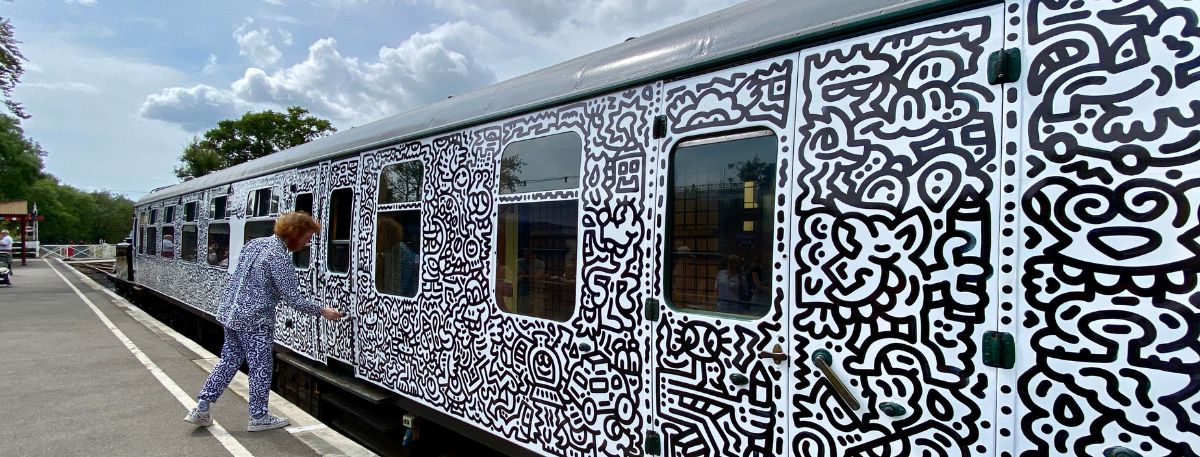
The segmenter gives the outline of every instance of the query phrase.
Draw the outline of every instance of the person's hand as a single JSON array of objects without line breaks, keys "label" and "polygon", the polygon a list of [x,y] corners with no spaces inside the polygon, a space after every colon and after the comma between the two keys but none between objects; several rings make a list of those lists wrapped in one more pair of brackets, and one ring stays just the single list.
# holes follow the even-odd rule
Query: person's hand
[{"label": "person's hand", "polygon": [[326,307],[320,310],[321,316],[328,320],[333,321],[337,321],[345,315],[333,308]]}]

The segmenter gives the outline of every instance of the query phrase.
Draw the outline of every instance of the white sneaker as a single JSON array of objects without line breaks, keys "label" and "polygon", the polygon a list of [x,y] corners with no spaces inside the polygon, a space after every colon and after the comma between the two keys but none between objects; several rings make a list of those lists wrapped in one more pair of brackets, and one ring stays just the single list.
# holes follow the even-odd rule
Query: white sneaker
[{"label": "white sneaker", "polygon": [[211,426],[213,422],[209,411],[201,411],[197,408],[193,408],[184,419],[185,421],[199,426],[206,427]]},{"label": "white sneaker", "polygon": [[273,415],[269,413],[262,418],[258,419],[251,419],[247,427],[248,432],[264,431],[288,426],[290,423],[289,419]]}]

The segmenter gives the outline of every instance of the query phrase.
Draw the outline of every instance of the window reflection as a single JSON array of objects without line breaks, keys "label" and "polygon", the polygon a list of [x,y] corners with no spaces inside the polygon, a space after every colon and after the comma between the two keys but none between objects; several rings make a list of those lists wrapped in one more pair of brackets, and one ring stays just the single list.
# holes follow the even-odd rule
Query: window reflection
[{"label": "window reflection", "polygon": [[377,290],[382,293],[407,297],[412,297],[417,294],[420,271],[420,210],[415,210],[381,212],[378,216],[375,273]]},{"label": "window reflection", "polygon": [[211,265],[224,267],[228,266],[230,233],[228,223],[210,223],[208,230],[207,263]]},{"label": "window reflection", "polygon": [[348,271],[350,263],[350,256],[351,244],[350,240],[351,226],[351,208],[353,196],[352,190],[348,188],[343,188],[332,191],[330,199],[330,216],[328,228],[329,238],[327,257],[327,270],[331,272],[343,273]]},{"label": "window reflection", "polygon": [[[296,268],[305,269],[309,267],[311,255],[311,245],[307,244],[293,253],[293,262]],[[313,200],[313,193],[305,193],[296,195],[294,207],[295,211],[304,212],[312,216]]]},{"label": "window reflection", "polygon": [[754,132],[681,143],[673,153],[671,164],[671,187],[668,229],[672,251],[670,255],[670,298],[673,305],[685,309],[709,311],[754,317],[766,315],[771,297],[772,221],[774,207],[775,159],[778,141],[771,132]]},{"label": "window reflection", "polygon": [[505,148],[501,162],[500,175],[500,194],[519,193],[578,188],[579,184],[580,161],[582,154],[582,141],[576,133],[568,132],[513,143]]},{"label": "window reflection", "polygon": [[508,204],[500,206],[498,218],[497,273],[497,300],[503,311],[561,321],[569,319],[575,310],[575,271],[578,201],[573,199],[547,202]]},{"label": "window reflection", "polygon": [[193,223],[182,227],[181,233],[180,258],[185,261],[195,261],[198,248],[198,244],[197,227]]}]

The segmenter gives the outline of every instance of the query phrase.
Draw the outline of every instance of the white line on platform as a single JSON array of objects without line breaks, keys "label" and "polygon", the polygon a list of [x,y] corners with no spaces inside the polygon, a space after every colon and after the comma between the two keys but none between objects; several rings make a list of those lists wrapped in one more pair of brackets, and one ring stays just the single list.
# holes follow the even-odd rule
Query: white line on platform
[{"label": "white line on platform", "polygon": [[[105,325],[154,376],[179,402],[189,409],[196,406],[196,402],[188,395],[152,361],[119,329],[104,315],[102,311],[73,284],[54,267],[53,262],[47,260],[47,265],[84,301]],[[235,457],[254,457],[251,453],[244,447],[218,423],[216,421],[208,428],[214,437]]]},{"label": "white line on platform", "polygon": [[327,428],[327,426],[323,423],[319,423],[300,427],[290,427],[286,429],[288,432],[293,434],[300,433]]}]

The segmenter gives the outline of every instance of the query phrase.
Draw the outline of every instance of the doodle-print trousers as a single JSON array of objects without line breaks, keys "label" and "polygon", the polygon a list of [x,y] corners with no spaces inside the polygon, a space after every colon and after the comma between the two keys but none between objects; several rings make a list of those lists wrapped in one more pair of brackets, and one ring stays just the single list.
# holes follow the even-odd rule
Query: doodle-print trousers
[{"label": "doodle-print trousers", "polygon": [[251,417],[257,417],[267,413],[273,366],[272,344],[273,340],[273,328],[269,326],[245,331],[237,331],[224,328],[224,340],[219,363],[215,366],[198,396],[199,399],[215,402],[227,387],[239,369],[243,360],[248,361],[249,371],[249,404],[248,411]]}]

